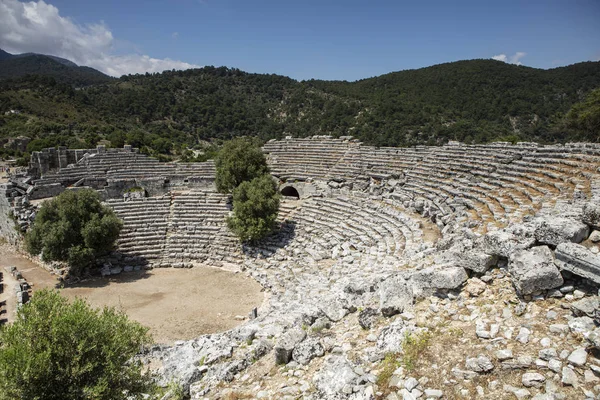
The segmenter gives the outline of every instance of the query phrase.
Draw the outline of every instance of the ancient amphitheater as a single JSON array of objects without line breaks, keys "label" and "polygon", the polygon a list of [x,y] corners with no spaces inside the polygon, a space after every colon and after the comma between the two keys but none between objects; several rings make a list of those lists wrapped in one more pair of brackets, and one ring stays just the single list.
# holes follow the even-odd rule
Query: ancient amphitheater
[{"label": "ancient amphitheater", "polygon": [[[441,147],[373,148],[348,137],[317,136],[304,139],[289,138],[268,142],[263,149],[283,195],[276,233],[256,245],[242,245],[228,231],[224,221],[231,208],[227,197],[214,190],[214,163],[161,163],[130,148],[78,150],[49,149],[34,154],[27,174],[16,175],[0,191],[1,212],[14,212],[21,226],[29,224],[35,212],[34,201],[83,187],[95,188],[125,222],[116,252],[97,263],[103,276],[141,268],[215,266],[241,270],[263,285],[268,297],[257,313],[235,329],[148,350],[144,357],[166,382],[177,380],[196,398],[410,399],[417,398],[594,398],[600,395],[600,361],[595,358],[595,346],[600,345],[600,330],[596,330],[600,260],[598,247],[600,220],[600,145],[584,144],[542,146],[534,143],[473,145],[450,143]],[[388,354],[402,354],[407,336],[429,333],[426,367],[397,366],[387,381],[381,381]],[[16,241],[11,222],[6,217],[0,224],[2,235]]]}]

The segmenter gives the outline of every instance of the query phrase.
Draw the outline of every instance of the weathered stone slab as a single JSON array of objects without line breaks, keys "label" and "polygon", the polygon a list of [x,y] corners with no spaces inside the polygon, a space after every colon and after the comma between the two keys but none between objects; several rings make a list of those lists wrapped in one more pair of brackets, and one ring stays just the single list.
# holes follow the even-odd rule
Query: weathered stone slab
[{"label": "weathered stone slab", "polygon": [[496,255],[487,254],[483,252],[473,251],[467,251],[462,258],[462,266],[465,268],[477,273],[483,273],[487,271],[492,266],[496,265],[498,258]]},{"label": "weathered stone slab", "polygon": [[556,265],[561,269],[569,271],[576,275],[589,279],[596,283],[600,283],[600,257],[594,254],[584,246],[573,243],[562,243],[556,247]]},{"label": "weathered stone slab", "polygon": [[520,293],[525,295],[533,293],[537,291],[551,289],[561,286],[564,280],[554,262],[554,256],[551,250],[546,246],[539,246],[526,250],[520,250],[512,254],[509,259],[508,269],[511,274],[512,280],[514,285]]},{"label": "weathered stone slab", "polygon": [[537,224],[537,228],[535,232],[535,238],[539,243],[556,246],[561,243],[568,242],[579,243],[586,239],[589,233],[589,227],[585,224],[572,218],[553,217],[537,218],[535,222]]},{"label": "weathered stone slab", "polygon": [[432,267],[423,269],[415,273],[410,277],[409,282],[412,287],[413,295],[416,297],[420,297],[425,296],[439,289],[444,290],[451,290],[456,289],[463,285],[467,280],[468,276],[464,268],[453,266],[448,266],[446,267],[436,268]]}]

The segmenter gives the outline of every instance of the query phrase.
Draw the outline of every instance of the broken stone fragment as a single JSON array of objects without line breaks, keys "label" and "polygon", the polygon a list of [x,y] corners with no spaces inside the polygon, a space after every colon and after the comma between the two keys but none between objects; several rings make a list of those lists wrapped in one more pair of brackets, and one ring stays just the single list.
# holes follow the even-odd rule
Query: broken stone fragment
[{"label": "broken stone fragment", "polygon": [[486,288],[486,283],[479,279],[474,277],[474,278],[469,279],[464,289],[469,295],[473,297],[477,297],[482,294],[485,290]]},{"label": "broken stone fragment", "polygon": [[349,387],[352,394],[352,386],[359,376],[355,373],[349,361],[343,356],[331,356],[325,360],[320,370],[314,375],[313,380],[319,398],[337,398],[343,391],[345,387]]},{"label": "broken stone fragment", "polygon": [[489,358],[483,355],[479,355],[479,356],[471,358],[467,358],[465,365],[468,370],[479,373],[484,373],[490,371],[495,368],[493,364]]},{"label": "broken stone fragment", "polygon": [[287,331],[281,336],[276,345],[274,349],[275,351],[275,360],[276,364],[287,364],[291,360],[293,351],[296,346],[297,345],[304,340],[306,336],[306,332],[302,329],[298,327],[293,327]]},{"label": "broken stone fragment", "polygon": [[583,316],[587,316],[591,318],[595,318],[599,315],[600,309],[600,298],[597,296],[590,296],[571,303],[570,309],[575,315],[579,317]]},{"label": "broken stone fragment", "polygon": [[570,364],[580,367],[584,365],[587,361],[588,356],[586,351],[585,348],[577,348],[570,354],[567,360]]},{"label": "broken stone fragment", "polygon": [[378,310],[371,308],[366,308],[360,312],[358,316],[358,321],[361,327],[366,330],[371,329],[376,322],[380,315]]},{"label": "broken stone fragment", "polygon": [[314,338],[308,338],[300,343],[293,349],[292,356],[294,360],[301,364],[305,365],[309,363],[312,359],[316,357],[320,357],[324,355],[324,350],[322,346],[318,340]]},{"label": "broken stone fragment", "polygon": [[566,385],[575,386],[579,385],[578,384],[578,379],[576,374],[571,368],[567,367],[563,367],[562,370],[562,383]]},{"label": "broken stone fragment", "polygon": [[543,375],[538,373],[530,372],[531,373],[527,373],[523,374],[522,379],[522,384],[526,387],[541,387],[546,379]]},{"label": "broken stone fragment", "polygon": [[600,228],[600,204],[593,202],[589,202],[584,205],[583,210],[582,221],[587,224],[596,228]]}]

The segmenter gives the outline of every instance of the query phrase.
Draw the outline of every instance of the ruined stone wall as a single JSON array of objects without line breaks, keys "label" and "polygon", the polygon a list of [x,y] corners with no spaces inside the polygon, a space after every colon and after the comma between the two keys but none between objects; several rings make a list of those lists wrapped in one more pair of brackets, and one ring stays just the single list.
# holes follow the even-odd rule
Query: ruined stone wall
[{"label": "ruined stone wall", "polygon": [[7,183],[5,184],[0,184],[0,236],[6,239],[10,243],[17,243],[19,236],[15,228],[14,220],[10,217],[12,209],[12,183]]}]

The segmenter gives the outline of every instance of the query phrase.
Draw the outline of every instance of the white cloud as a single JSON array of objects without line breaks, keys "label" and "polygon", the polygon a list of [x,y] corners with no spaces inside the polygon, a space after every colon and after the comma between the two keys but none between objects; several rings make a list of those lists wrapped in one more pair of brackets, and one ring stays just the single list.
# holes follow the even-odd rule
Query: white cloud
[{"label": "white cloud", "polygon": [[11,53],[33,52],[54,55],[69,59],[80,65],[90,66],[110,75],[115,76],[132,73],[159,72],[166,70],[195,68],[199,66],[176,60],[153,58],[147,55],[136,53],[117,56],[114,52],[118,41],[114,38],[112,33],[103,21],[97,23],[82,25],[77,24],[69,18],[60,15],[58,8],[41,0],[28,2],[21,2],[17,0],[0,0],[0,48]]},{"label": "white cloud", "polygon": [[516,52],[515,54],[511,56],[507,56],[506,54],[501,54],[493,56],[492,59],[504,62],[518,65],[522,65],[522,62],[519,60],[527,55],[526,54],[525,52]]}]

